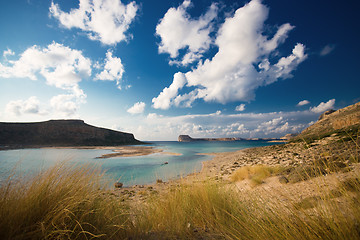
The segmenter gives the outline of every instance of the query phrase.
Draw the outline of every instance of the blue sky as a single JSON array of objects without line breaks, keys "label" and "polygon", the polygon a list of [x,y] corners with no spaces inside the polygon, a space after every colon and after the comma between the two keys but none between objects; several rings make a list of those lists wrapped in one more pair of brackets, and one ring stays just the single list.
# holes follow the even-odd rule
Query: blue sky
[{"label": "blue sky", "polygon": [[330,108],[338,109],[360,101],[359,57],[360,49],[358,42],[360,33],[358,12],[359,4],[355,1],[341,3],[337,1],[272,1],[268,0],[236,1],[160,1],[88,0],[74,1],[15,0],[0,2],[0,122],[28,122],[55,119],[82,119],[89,124],[133,133],[139,140],[176,140],[179,134],[188,134],[194,137],[280,137],[287,133],[298,132],[314,122],[322,112]]}]

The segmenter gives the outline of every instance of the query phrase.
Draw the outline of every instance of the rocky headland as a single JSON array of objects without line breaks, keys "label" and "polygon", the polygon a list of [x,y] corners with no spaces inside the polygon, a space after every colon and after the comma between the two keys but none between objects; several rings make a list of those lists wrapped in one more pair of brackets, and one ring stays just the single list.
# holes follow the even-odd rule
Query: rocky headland
[{"label": "rocky headland", "polygon": [[234,141],[239,140],[241,139],[235,138],[193,138],[188,135],[179,135],[178,140],[180,142],[186,142],[203,141]]},{"label": "rocky headland", "polygon": [[31,147],[60,147],[83,146],[113,146],[126,145],[141,144],[143,143],[134,138],[133,134],[92,126],[87,124],[82,120],[50,120],[45,122],[23,123],[10,123],[0,122],[0,149],[28,148]]}]

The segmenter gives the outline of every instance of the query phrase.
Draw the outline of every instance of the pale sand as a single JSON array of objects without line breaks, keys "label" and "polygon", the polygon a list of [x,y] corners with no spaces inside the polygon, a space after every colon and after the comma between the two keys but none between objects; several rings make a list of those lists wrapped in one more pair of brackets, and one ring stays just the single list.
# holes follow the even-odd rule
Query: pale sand
[{"label": "pale sand", "polygon": [[105,154],[101,156],[97,157],[98,158],[103,158],[122,157],[126,157],[143,156],[158,153],[168,155],[179,156],[183,155],[179,153],[165,152],[161,149],[156,148],[151,146],[75,146],[73,147],[47,147],[45,148],[56,149],[94,149],[109,150],[113,150],[114,153]]}]

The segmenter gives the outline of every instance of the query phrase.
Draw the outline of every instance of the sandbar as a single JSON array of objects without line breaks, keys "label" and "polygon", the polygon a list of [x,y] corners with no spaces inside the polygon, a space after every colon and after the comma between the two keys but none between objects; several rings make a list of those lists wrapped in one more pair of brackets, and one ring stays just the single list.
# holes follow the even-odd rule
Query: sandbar
[{"label": "sandbar", "polygon": [[166,152],[165,152],[161,149],[149,146],[123,146],[121,147],[113,148],[113,153],[105,154],[101,156],[100,156],[96,158],[103,158],[122,157],[126,157],[143,156],[158,153],[169,155],[177,156],[182,155],[178,153]]}]

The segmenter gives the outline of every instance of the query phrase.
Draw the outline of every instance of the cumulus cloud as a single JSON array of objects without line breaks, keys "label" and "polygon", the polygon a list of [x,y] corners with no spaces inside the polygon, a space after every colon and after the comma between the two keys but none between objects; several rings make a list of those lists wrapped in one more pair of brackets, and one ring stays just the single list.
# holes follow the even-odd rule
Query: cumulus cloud
[{"label": "cumulus cloud", "polygon": [[238,105],[235,109],[235,111],[239,111],[240,112],[245,110],[245,104],[242,104]]},{"label": "cumulus cloud", "polygon": [[11,101],[6,105],[5,109],[5,113],[8,114],[18,116],[20,116],[24,114],[36,114],[40,113],[40,111],[39,106],[40,102],[36,96],[32,96],[26,100],[19,100]]},{"label": "cumulus cloud", "polygon": [[[24,51],[20,56],[18,60],[11,61],[7,60],[4,65],[0,63],[0,77],[7,78],[28,78],[32,80],[38,80],[39,76],[44,77],[48,85],[67,91],[67,99],[66,104],[61,107],[56,107],[55,109],[63,110],[68,113],[73,111],[71,110],[65,110],[66,106],[70,107],[69,98],[73,99],[72,103],[76,104],[85,103],[86,95],[79,86],[79,82],[84,78],[90,77],[92,72],[90,59],[83,56],[81,51],[72,49],[61,44],[60,44],[54,42],[43,49],[35,45]],[[63,95],[59,95],[57,99],[64,99]],[[50,104],[55,106],[57,104]],[[72,106],[71,109],[75,109]]]},{"label": "cumulus cloud", "polygon": [[[159,46],[159,53],[169,53],[171,58],[170,63],[171,64],[187,65],[201,58],[203,52],[207,50],[212,42],[211,36],[209,36],[212,30],[212,21],[216,18],[218,10],[217,5],[213,3],[207,11],[207,12],[196,19],[191,18],[191,17],[187,11],[191,4],[191,0],[186,0],[177,8],[170,8],[156,26],[156,33],[161,39]],[[177,58],[181,49],[187,49],[186,53],[179,61]]]},{"label": "cumulus cloud", "polygon": [[139,102],[135,103],[132,107],[127,110],[127,112],[131,113],[132,114],[138,114],[143,113],[144,110],[146,105],[144,102]]},{"label": "cumulus cloud", "polygon": [[82,78],[83,77],[89,77],[91,74],[91,60],[83,56],[81,51],[75,50],[54,42],[45,48],[41,48],[35,45],[29,48],[23,52],[18,60],[14,61],[7,61],[5,65],[0,63],[0,77],[7,78],[15,77],[16,78],[28,78],[32,80],[38,80],[37,74],[42,75],[46,80],[47,84],[63,89],[75,92],[79,92],[78,85]]},{"label": "cumulus cloud", "polygon": [[[111,51],[107,51],[106,56],[104,67],[103,71],[99,73],[96,75],[94,80],[103,80],[116,81],[117,86],[121,89],[121,80],[124,72],[124,68],[122,64],[121,59],[117,57],[113,57]],[[97,63],[95,67],[101,68],[98,63]]]},{"label": "cumulus cloud", "polygon": [[321,113],[334,108],[335,100],[336,99],[333,99],[329,100],[329,101],[325,103],[326,102],[321,102],[318,106],[314,107],[311,107],[310,110],[311,111],[315,113]]},{"label": "cumulus cloud", "polygon": [[[306,60],[305,47],[302,43],[297,43],[289,56],[278,59],[269,58],[276,53],[278,46],[284,42],[290,32],[294,27],[287,23],[280,26],[272,37],[265,35],[264,23],[268,16],[268,8],[262,4],[260,0],[253,0],[241,8],[237,9],[234,15],[227,18],[218,31],[216,35],[215,44],[218,48],[218,51],[212,59],[208,59],[203,62],[199,62],[196,68],[184,74],[186,82],[186,86],[194,89],[188,93],[180,95],[171,94],[164,96],[163,91],[158,97],[153,99],[153,108],[167,109],[172,105],[178,106],[183,105],[189,107],[197,99],[202,99],[208,102],[214,101],[225,104],[234,101],[249,101],[255,99],[255,91],[258,87],[268,85],[280,79],[292,78],[292,73],[302,61]],[[183,84],[176,89],[174,85],[172,92],[173,94],[185,86]],[[164,105],[157,102],[162,102],[171,103]]]},{"label": "cumulus cloud", "polygon": [[152,99],[153,105],[154,108],[161,109],[168,109],[174,100],[173,100],[178,94],[178,90],[182,88],[185,85],[186,81],[184,74],[180,72],[179,72],[174,75],[173,83],[168,87],[164,88],[162,92],[160,93],[158,97]]},{"label": "cumulus cloud", "polygon": [[334,51],[335,47],[335,45],[333,44],[328,44],[330,45],[326,45],[320,52],[320,56],[325,56],[329,54],[333,51]]},{"label": "cumulus cloud", "polygon": [[104,44],[109,45],[114,45],[130,37],[125,34],[129,28],[129,26],[133,21],[138,10],[138,6],[134,1],[126,5],[119,0],[98,0],[94,1],[88,0],[80,0],[79,8],[70,10],[70,12],[65,12],[61,10],[59,4],[52,2],[50,8],[50,15],[59,20],[61,25],[69,29],[74,28],[78,28],[86,32],[89,39],[99,41]]},{"label": "cumulus cloud", "polygon": [[[291,127],[290,126],[288,122],[284,120],[282,116],[281,117],[275,118],[269,121],[261,123],[254,131],[255,132],[260,132],[264,134],[264,135],[268,135],[272,133],[276,133],[285,134],[289,132]],[[290,132],[294,132],[294,128],[296,129],[299,127],[297,126],[292,126],[293,130]]]},{"label": "cumulus cloud", "polygon": [[61,94],[51,98],[50,103],[51,106],[55,116],[60,117],[67,117],[74,116],[76,113],[79,107],[79,99],[77,99],[74,95],[70,94]]},{"label": "cumulus cloud", "polygon": [[311,103],[309,102],[311,101],[305,100],[300,101],[297,105],[298,106],[303,106]]}]

